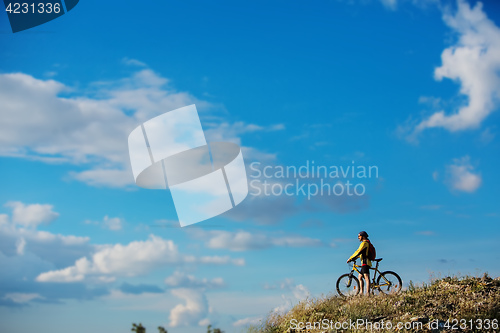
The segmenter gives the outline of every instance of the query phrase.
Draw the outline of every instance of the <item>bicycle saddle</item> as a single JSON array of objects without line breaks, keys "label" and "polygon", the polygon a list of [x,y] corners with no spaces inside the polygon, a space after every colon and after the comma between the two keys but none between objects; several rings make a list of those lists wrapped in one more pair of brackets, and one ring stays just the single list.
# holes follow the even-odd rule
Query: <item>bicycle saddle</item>
[{"label": "bicycle saddle", "polygon": [[372,261],[378,262],[384,259],[382,258],[378,258],[380,259],[373,259]]}]

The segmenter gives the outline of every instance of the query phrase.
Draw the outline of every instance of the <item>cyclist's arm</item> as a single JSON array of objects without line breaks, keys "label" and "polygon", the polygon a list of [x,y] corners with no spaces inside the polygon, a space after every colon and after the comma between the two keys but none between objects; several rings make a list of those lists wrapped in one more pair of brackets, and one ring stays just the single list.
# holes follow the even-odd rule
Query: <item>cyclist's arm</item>
[{"label": "cyclist's arm", "polygon": [[349,261],[354,260],[362,254],[362,252],[367,245],[367,244],[368,243],[363,241],[360,245],[359,247],[354,253],[348,260]]}]

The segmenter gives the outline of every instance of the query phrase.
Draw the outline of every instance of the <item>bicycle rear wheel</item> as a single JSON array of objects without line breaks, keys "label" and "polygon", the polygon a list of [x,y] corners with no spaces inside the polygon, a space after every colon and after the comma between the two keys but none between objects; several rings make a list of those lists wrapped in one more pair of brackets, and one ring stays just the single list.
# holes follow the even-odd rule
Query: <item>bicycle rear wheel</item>
[{"label": "bicycle rear wheel", "polygon": [[345,274],[341,276],[340,276],[336,284],[337,291],[340,296],[344,296],[344,297],[357,295],[360,291],[360,285],[359,281],[355,276],[351,276],[351,274]]},{"label": "bicycle rear wheel", "polygon": [[398,274],[394,272],[390,271],[386,271],[386,272],[381,273],[377,280],[378,290],[383,293],[386,294],[393,294],[397,293],[401,290],[402,286],[402,281]]}]

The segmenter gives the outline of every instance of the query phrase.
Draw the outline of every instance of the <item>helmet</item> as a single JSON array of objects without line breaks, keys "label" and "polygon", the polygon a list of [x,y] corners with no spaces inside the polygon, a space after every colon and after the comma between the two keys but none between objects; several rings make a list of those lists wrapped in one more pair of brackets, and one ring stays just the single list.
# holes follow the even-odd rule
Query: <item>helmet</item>
[{"label": "helmet", "polygon": [[358,235],[362,235],[360,236],[367,238],[369,237],[367,233],[365,232],[367,231],[362,231],[358,233],[360,234]]}]

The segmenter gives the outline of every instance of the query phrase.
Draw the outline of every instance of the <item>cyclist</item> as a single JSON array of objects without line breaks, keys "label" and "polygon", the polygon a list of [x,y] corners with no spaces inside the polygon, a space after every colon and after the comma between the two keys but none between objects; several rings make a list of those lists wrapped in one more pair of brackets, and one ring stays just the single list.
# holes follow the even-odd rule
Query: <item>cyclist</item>
[{"label": "cyclist", "polygon": [[360,256],[362,265],[359,277],[360,287],[360,293],[362,296],[364,289],[364,280],[366,283],[366,295],[370,295],[370,275],[369,270],[371,267],[371,262],[368,258],[369,246],[369,242],[368,235],[365,231],[361,231],[358,235],[358,239],[361,243],[359,247],[351,257],[347,261],[347,263],[356,259]]}]

